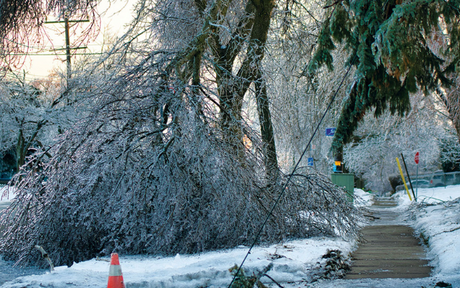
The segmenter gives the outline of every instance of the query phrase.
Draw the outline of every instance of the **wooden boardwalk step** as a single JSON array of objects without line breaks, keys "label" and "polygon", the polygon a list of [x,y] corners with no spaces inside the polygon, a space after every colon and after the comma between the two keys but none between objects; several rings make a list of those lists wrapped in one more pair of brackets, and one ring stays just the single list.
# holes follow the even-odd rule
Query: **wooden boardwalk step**
[{"label": "wooden boardwalk step", "polygon": [[[351,271],[346,275],[345,279],[372,278],[422,278],[429,277],[431,272],[431,268],[426,258],[426,252],[421,246],[419,240],[414,237],[414,232],[411,227],[403,225],[375,225],[362,228],[361,232],[363,239],[357,250],[352,253],[352,260]],[[393,201],[385,199],[375,201],[374,207],[378,207],[371,212],[380,219],[396,219],[397,213],[389,208],[397,205]],[[374,221],[377,224],[379,220]]]}]

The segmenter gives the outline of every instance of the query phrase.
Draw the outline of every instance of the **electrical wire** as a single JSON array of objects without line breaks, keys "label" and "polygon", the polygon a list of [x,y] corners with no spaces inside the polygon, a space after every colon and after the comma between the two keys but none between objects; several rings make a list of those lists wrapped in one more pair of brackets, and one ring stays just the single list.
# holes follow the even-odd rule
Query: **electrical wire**
[{"label": "electrical wire", "polygon": [[[35,53],[37,54],[31,53],[14,53],[9,55],[18,56],[28,56],[32,57],[37,56],[66,56],[66,54],[50,53]],[[88,53],[71,53],[72,57],[74,55],[82,56],[83,55],[103,55],[108,53],[98,52],[90,52]],[[121,53],[120,51],[119,53]]]},{"label": "electrical wire", "polygon": [[230,288],[233,283],[238,276],[243,266],[249,255],[259,239],[262,232],[265,226],[279,202],[284,194],[286,189],[297,169],[302,159],[308,150],[311,144],[313,139],[318,131],[325,117],[333,104],[338,93],[350,71],[357,56],[355,55],[349,66],[338,87],[331,99],[317,126],[314,131],[310,139],[297,162],[292,171],[289,175],[286,182],[282,187],[280,194],[273,205],[266,217],[263,223],[258,231],[254,240],[240,265],[239,265],[237,270],[231,282],[227,288]]}]

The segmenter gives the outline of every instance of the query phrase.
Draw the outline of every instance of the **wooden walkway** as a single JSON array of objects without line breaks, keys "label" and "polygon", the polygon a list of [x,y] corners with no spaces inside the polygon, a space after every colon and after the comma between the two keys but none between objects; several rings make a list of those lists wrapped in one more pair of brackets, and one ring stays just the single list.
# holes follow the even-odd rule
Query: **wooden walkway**
[{"label": "wooden walkway", "polygon": [[372,278],[422,278],[430,276],[431,269],[428,265],[425,251],[421,246],[418,239],[413,236],[414,232],[412,228],[404,225],[394,225],[390,222],[396,222],[397,213],[389,208],[396,206],[395,202],[389,199],[381,198],[376,200],[371,209],[373,216],[377,218],[371,226],[364,227],[361,231],[364,241],[359,245],[357,250],[352,255],[353,262],[350,272],[346,275],[345,279]]}]

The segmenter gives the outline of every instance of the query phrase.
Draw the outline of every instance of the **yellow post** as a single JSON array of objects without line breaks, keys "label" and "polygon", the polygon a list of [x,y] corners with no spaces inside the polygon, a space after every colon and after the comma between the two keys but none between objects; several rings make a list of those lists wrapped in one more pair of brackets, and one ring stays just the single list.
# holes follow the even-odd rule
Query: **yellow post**
[{"label": "yellow post", "polygon": [[410,194],[406,183],[405,180],[402,169],[401,170],[401,166],[398,158],[396,156],[396,159],[398,166],[401,176],[402,179],[407,193],[409,197],[410,201],[412,201],[412,198]]}]

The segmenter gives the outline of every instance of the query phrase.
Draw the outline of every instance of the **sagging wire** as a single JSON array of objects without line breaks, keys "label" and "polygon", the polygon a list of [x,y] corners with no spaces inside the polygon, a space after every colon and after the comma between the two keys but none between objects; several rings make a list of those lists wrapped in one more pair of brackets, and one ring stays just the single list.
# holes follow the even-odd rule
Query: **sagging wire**
[{"label": "sagging wire", "polygon": [[305,155],[309,148],[325,117],[329,111],[333,104],[338,93],[349,73],[358,55],[355,55],[341,81],[337,89],[333,95],[327,107],[314,131],[301,155],[289,176],[288,176],[287,180],[283,186],[279,195],[272,207],[268,213],[264,221],[260,227],[253,242],[247,252],[244,258],[238,268],[231,282],[227,288],[230,288],[240,273],[242,267],[259,239],[261,234],[269,219],[272,215],[274,210],[277,206],[285,192],[287,187],[299,166],[301,161]]}]

